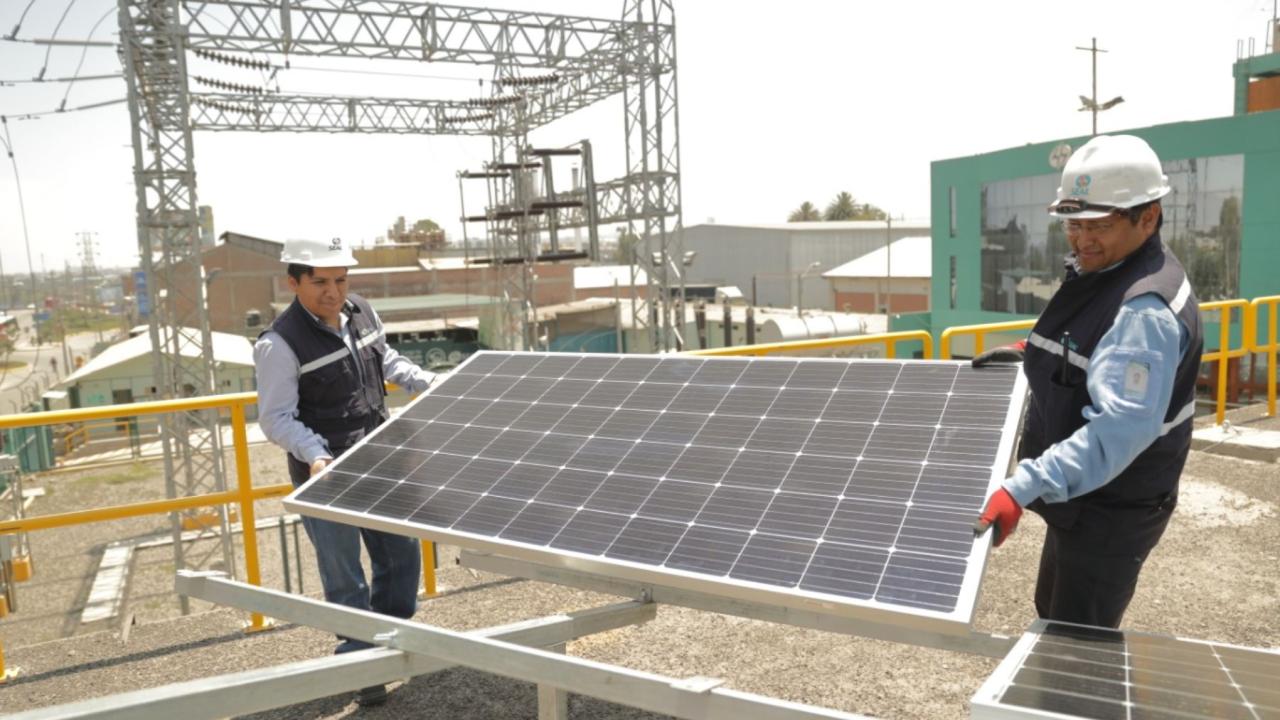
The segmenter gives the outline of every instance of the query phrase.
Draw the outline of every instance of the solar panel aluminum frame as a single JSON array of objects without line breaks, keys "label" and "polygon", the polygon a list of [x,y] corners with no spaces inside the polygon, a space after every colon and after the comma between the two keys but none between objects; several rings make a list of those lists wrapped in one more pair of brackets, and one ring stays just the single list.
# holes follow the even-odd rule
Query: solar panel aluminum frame
[{"label": "solar panel aluminum frame", "polygon": [[[949,612],[910,607],[736,579],[718,578],[677,569],[655,567],[638,563],[495,538],[452,529],[395,521],[361,512],[339,509],[296,499],[298,495],[340,463],[345,454],[283,500],[286,510],[351,525],[385,531],[548,566],[645,583],[651,583],[758,604],[773,605],[858,621],[961,636],[968,636],[992,539],[992,532],[975,538],[967,562],[955,609]],[[998,488],[1014,465],[1014,451],[1025,408],[1027,389],[1025,377],[1021,372],[1016,374],[1011,400],[1001,427],[1001,436],[984,497]],[[831,358],[753,357],[751,362],[871,362]],[[873,362],[895,364],[965,364],[969,361],[885,359]],[[602,353],[537,353],[541,355],[576,357],[629,357]],[[375,438],[391,423],[386,423],[347,451],[348,455]],[[482,351],[472,355],[454,371],[459,373],[469,364],[494,352]],[[698,358],[708,362],[743,362],[743,358],[710,358]],[[404,408],[404,412],[432,394],[432,388]]]},{"label": "solar panel aluminum frame", "polygon": [[[1015,677],[1023,668],[1041,637],[1051,624],[1068,625],[1072,624],[1038,618],[1031,623],[1006,656],[970,700],[971,710],[970,717],[976,720],[1025,720],[1030,717],[1048,720],[1078,720],[1079,716],[1003,703],[999,700],[1012,685]],[[1276,652],[1250,647],[1185,638],[1175,637],[1178,642],[1208,645],[1254,652]],[[1120,630],[1126,636],[1168,637],[1159,634]],[[1179,717],[1196,717],[1192,715],[1178,714]]]}]

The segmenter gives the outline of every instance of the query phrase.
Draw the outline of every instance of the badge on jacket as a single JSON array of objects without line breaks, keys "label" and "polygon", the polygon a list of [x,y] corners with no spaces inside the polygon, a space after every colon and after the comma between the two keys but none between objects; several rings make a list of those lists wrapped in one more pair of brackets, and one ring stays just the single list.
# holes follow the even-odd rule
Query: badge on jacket
[{"label": "badge on jacket", "polygon": [[1145,399],[1148,387],[1150,370],[1148,362],[1130,361],[1125,368],[1124,392],[1123,394],[1125,399],[1138,401]]}]

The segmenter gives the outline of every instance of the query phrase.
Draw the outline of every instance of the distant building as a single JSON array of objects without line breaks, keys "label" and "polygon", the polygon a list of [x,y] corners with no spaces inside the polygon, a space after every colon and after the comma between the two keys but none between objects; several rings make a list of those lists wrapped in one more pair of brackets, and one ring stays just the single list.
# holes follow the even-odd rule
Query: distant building
[{"label": "distant building", "polygon": [[[150,333],[140,332],[132,337],[108,347],[57,384],[67,390],[70,407],[77,408],[124,404],[157,399]],[[180,350],[184,360],[210,354],[214,363],[217,393],[231,393],[255,390],[252,344],[245,336],[216,332],[212,336],[212,348],[208,353],[196,343],[189,343]],[[168,332],[163,334],[162,341],[167,343]]]},{"label": "distant building", "polygon": [[835,309],[829,286],[819,278],[822,273],[903,237],[929,235],[929,224],[894,221],[891,228],[885,221],[847,221],[843,222],[807,222],[755,225],[700,224],[682,229],[685,251],[696,251],[697,257],[686,270],[685,282],[739,287],[748,302],[763,306]]},{"label": "distant building", "polygon": [[829,281],[835,308],[840,311],[860,313],[907,312],[923,312],[928,310],[931,272],[931,238],[927,236],[913,236],[894,241],[887,251],[882,247],[822,274]]}]

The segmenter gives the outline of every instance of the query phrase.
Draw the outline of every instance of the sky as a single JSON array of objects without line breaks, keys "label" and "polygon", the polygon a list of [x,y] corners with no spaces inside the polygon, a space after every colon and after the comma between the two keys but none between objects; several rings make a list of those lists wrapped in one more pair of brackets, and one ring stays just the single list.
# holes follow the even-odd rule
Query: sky
[{"label": "sky", "polygon": [[[1100,133],[1229,115],[1233,104],[1232,65],[1240,52],[1262,54],[1275,0],[1081,0],[1070,4],[1011,0],[798,0],[768,4],[719,0],[675,0],[683,223],[779,223],[804,200],[823,207],[841,190],[907,220],[928,220],[930,162],[1088,134],[1091,125],[1076,96],[1090,94],[1090,54],[1076,49],[1098,39],[1098,100],[1123,95],[1125,102],[1099,116]],[[453,239],[462,235],[457,170],[479,169],[490,153],[488,139],[427,136],[199,133],[193,138],[198,204],[213,206],[216,232],[230,231],[273,239],[342,237],[353,243],[371,242],[400,216],[436,219]],[[94,233],[97,265],[107,268],[137,264],[137,242],[129,117],[126,104],[17,120],[23,114],[81,106],[125,98],[123,79],[77,82],[0,85],[0,115],[6,115],[25,206],[33,269],[80,268],[80,232]],[[476,81],[492,71],[467,65],[399,61],[325,60],[295,56],[277,76],[281,91],[410,98],[463,98],[483,94]],[[58,38],[84,39],[115,39],[115,0],[2,0],[0,32],[7,35],[30,3],[17,38],[50,38],[65,11]],[[617,96],[531,133],[532,144],[552,147],[590,138],[596,155],[597,181],[623,175],[623,106]],[[0,41],[0,81],[77,75],[80,47],[47,45]],[[0,261],[6,274],[26,274],[29,259],[12,164],[0,157]],[[613,19],[621,16],[622,0],[492,0],[491,7]],[[262,84],[261,74],[191,59],[189,72],[245,84]],[[89,48],[80,76],[120,73],[113,48]],[[464,196],[471,214],[483,203],[479,183]]]}]

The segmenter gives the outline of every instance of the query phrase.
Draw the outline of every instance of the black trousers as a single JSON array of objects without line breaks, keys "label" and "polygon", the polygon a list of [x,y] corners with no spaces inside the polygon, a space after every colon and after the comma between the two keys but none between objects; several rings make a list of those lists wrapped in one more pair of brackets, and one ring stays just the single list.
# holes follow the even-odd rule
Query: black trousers
[{"label": "black trousers", "polygon": [[1080,511],[1074,522],[1065,527],[1049,525],[1041,557],[1035,596],[1036,609],[1041,618],[1105,627],[1118,628],[1134,593],[1139,574],[1148,555],[1162,537],[1176,505],[1176,494],[1154,504],[1121,507],[1092,503],[1081,503]]}]

